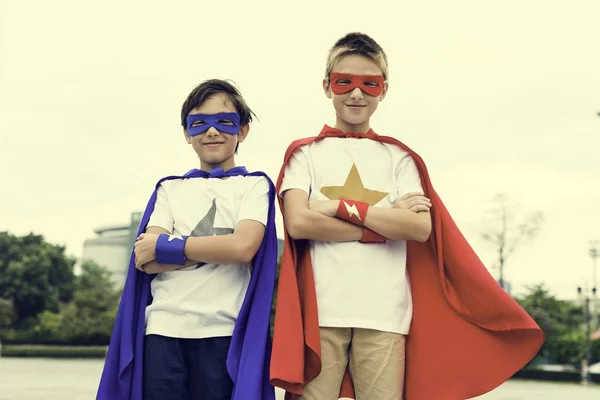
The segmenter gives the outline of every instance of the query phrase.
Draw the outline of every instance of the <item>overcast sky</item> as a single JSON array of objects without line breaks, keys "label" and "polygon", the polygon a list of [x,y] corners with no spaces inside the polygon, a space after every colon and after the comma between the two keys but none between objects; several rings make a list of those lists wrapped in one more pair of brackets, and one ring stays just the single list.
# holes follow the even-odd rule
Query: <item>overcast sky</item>
[{"label": "overcast sky", "polygon": [[543,282],[560,297],[574,297],[577,286],[592,278],[592,262],[587,252],[589,239],[600,239],[600,65],[600,1],[550,2],[541,0],[492,2],[470,1],[304,1],[293,3],[278,1],[180,1],[153,3],[146,1],[0,0],[0,162],[1,174],[0,229],[21,235],[34,230],[52,242],[66,245],[69,254],[81,256],[83,241],[92,236],[95,227],[129,222],[130,212],[142,209],[158,177],[181,173],[199,164],[192,149],[184,141],[179,123],[180,104],[199,81],[214,77],[233,79],[259,118],[239,152],[238,164],[277,176],[286,147],[293,139],[317,134],[324,123],[334,123],[334,110],[321,89],[327,51],[339,37],[353,30],[373,35],[387,53],[390,65],[390,91],[371,121],[378,133],[397,137],[425,158],[434,185],[465,235],[486,264],[494,262],[494,250],[478,237],[489,223],[486,212],[495,193],[504,193],[515,203],[517,216],[541,210],[547,218],[538,237],[510,258],[505,275],[516,287]]}]

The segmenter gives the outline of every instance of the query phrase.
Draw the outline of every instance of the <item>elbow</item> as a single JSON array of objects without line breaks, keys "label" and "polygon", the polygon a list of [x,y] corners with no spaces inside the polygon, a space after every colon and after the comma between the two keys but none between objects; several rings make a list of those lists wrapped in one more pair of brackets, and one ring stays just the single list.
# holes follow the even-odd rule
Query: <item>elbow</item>
[{"label": "elbow", "polygon": [[158,273],[157,265],[155,263],[153,264],[147,264],[143,266],[142,271],[144,273],[148,275],[154,275]]},{"label": "elbow", "polygon": [[304,239],[303,226],[300,218],[289,218],[284,222],[285,226],[285,229],[290,237],[297,240]]},{"label": "elbow", "polygon": [[237,253],[237,257],[236,264],[245,265],[250,264],[256,254],[257,250],[250,245],[246,243],[240,242]]},{"label": "elbow", "polygon": [[418,242],[423,243],[427,242],[429,238],[431,233],[431,229],[427,230],[424,230],[417,235],[414,239],[414,240]]},{"label": "elbow", "polygon": [[238,256],[238,260],[237,264],[243,265],[247,265],[251,263],[253,258],[254,258],[254,254],[250,252],[246,251],[246,252],[241,253],[239,257]]},{"label": "elbow", "polygon": [[421,228],[416,230],[416,234],[414,240],[423,243],[429,240],[430,234],[431,236],[432,227],[430,222],[426,223],[428,224],[424,224],[420,227]]}]

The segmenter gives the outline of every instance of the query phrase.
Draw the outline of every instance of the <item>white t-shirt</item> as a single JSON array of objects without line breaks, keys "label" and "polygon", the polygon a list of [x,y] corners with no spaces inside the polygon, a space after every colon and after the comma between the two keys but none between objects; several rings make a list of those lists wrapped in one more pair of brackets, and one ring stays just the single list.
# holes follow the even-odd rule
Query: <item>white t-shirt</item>
[{"label": "white t-shirt", "polygon": [[[246,293],[250,278],[250,270],[248,265],[227,265],[205,264],[199,267],[195,265],[177,270],[157,274],[151,283],[152,304],[146,307],[146,333],[181,338],[202,338],[232,335],[235,323]],[[254,220],[266,225],[269,202],[269,183],[264,177],[236,176],[224,179],[213,179],[193,178],[181,180],[169,180],[162,182],[157,192],[156,204],[147,226],[161,227],[176,235],[205,236],[230,234],[241,220]]]},{"label": "white t-shirt", "polygon": [[[310,251],[315,277],[320,327],[348,327],[372,329],[403,334],[408,334],[412,316],[412,301],[406,268],[406,241],[388,241],[382,244],[363,244],[359,242],[332,242],[310,241]],[[385,144],[366,139],[338,138],[327,138],[299,148],[293,155],[286,169],[279,195],[290,189],[300,189],[308,193],[311,200],[329,200],[344,194],[344,198],[359,200],[355,196],[362,196],[374,207],[390,208],[395,201],[408,192],[424,193],[417,168],[412,157],[398,146]],[[337,186],[346,186],[345,190],[340,190]],[[363,190],[360,184],[370,191]]]}]

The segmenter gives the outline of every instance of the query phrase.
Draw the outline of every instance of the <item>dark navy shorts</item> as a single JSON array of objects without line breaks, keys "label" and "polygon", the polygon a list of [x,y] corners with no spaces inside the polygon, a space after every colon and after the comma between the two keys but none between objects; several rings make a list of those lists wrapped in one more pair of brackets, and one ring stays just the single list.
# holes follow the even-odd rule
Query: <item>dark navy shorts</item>
[{"label": "dark navy shorts", "polygon": [[173,338],[156,335],[147,335],[144,342],[143,395],[144,400],[230,400],[232,395],[233,383],[227,371],[226,363],[231,337],[218,337],[202,339],[187,339]]}]

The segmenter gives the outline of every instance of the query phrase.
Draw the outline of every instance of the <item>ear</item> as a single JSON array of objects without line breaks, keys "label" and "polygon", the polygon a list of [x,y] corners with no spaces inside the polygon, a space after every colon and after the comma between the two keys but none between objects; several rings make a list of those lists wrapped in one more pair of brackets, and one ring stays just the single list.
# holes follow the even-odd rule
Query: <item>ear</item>
[{"label": "ear", "polygon": [[191,144],[191,138],[188,134],[186,129],[183,130],[184,136],[185,138],[187,143],[190,144]]},{"label": "ear", "polygon": [[379,101],[383,101],[387,93],[389,87],[387,82],[386,80],[383,84],[383,89],[382,93],[379,98]]},{"label": "ear", "polygon": [[248,134],[250,129],[250,125],[248,123],[240,128],[240,130],[237,136],[238,136],[238,143],[240,143],[244,141]]},{"label": "ear", "polygon": [[331,99],[332,97],[332,93],[330,87],[330,83],[328,78],[324,78],[322,84],[324,91],[325,95],[329,98]]}]

